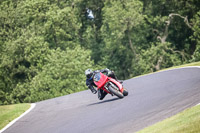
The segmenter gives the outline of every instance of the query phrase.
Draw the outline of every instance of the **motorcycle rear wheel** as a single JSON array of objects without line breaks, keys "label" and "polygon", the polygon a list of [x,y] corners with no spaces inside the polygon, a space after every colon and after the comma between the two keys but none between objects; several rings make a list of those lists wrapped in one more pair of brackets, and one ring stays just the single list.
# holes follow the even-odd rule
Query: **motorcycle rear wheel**
[{"label": "motorcycle rear wheel", "polygon": [[113,87],[110,85],[108,88],[109,91],[115,95],[120,98],[123,98],[124,96],[121,92],[117,90]]}]

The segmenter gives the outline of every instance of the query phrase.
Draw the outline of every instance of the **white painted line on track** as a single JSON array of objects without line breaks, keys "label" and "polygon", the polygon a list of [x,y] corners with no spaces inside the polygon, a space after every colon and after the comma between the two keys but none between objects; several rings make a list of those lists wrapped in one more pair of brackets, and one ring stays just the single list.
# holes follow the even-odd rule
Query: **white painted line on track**
[{"label": "white painted line on track", "polygon": [[34,103],[32,103],[30,108],[17,118],[12,121],[1,130],[0,129],[0,133],[4,132],[4,131],[14,124],[14,123],[27,114],[37,105]]}]

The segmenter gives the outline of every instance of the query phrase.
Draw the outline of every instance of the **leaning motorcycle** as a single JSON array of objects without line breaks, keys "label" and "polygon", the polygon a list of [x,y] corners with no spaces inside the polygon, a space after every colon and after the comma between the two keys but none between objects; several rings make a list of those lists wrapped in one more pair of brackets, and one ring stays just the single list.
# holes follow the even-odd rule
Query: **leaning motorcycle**
[{"label": "leaning motorcycle", "polygon": [[97,89],[101,89],[110,94],[113,96],[114,95],[120,98],[124,98],[123,97],[128,95],[128,91],[122,87],[124,86],[119,82],[112,78],[107,76],[100,72],[96,73],[95,73],[93,77],[93,80],[97,87]]}]

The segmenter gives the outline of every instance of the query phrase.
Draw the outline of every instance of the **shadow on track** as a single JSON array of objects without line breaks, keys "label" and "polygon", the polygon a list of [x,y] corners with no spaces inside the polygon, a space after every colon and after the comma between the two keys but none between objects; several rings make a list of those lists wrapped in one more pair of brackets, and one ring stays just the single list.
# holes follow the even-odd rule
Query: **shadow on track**
[{"label": "shadow on track", "polygon": [[105,100],[100,102],[94,103],[87,105],[88,106],[96,105],[100,104],[114,101],[119,100],[121,99],[119,98],[112,98],[114,99]]}]

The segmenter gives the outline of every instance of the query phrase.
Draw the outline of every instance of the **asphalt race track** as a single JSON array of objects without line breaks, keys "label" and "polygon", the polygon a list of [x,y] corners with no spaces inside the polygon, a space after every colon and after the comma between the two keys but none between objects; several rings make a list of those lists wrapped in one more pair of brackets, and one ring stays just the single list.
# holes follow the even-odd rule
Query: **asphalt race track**
[{"label": "asphalt race track", "polygon": [[160,72],[135,78],[124,81],[124,86],[129,91],[129,95],[123,99],[119,99],[115,96],[107,95],[103,101],[99,101],[96,95],[92,94],[89,90],[57,98],[36,103],[36,107],[30,112],[19,120],[5,131],[5,133],[128,133],[132,133],[142,129],[164,119],[176,114],[185,109],[197,105],[200,101],[200,68],[194,67],[189,67],[187,68],[177,69]]}]

